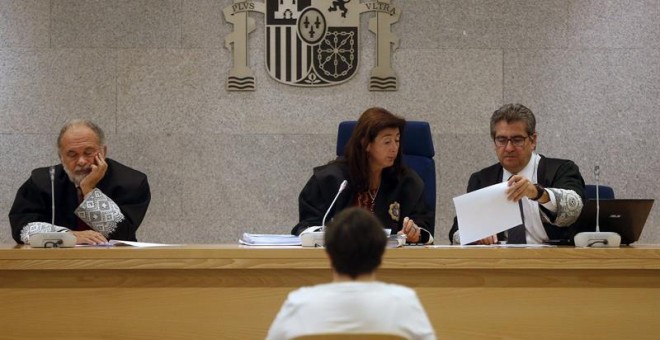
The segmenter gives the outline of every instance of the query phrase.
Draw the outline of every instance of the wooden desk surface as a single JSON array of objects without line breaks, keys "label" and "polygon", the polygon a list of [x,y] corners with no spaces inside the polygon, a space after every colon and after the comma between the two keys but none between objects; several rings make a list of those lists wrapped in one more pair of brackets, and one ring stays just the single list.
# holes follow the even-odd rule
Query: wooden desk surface
[{"label": "wooden desk surface", "polygon": [[[121,247],[107,248],[33,249],[0,244],[0,309],[1,338],[10,333],[22,338],[247,339],[262,339],[287,294],[298,287],[328,282],[332,275],[323,249],[242,247],[237,245],[189,245],[172,247],[142,248]],[[492,338],[617,338],[660,339],[660,324],[655,316],[660,309],[660,246],[636,246],[610,249],[542,248],[471,248],[449,247],[434,248],[414,247],[387,250],[377,277],[382,281],[403,284],[415,289],[423,303],[439,337],[453,339]],[[48,327],[34,327],[48,319],[57,320]]]},{"label": "wooden desk surface", "polygon": [[[233,269],[330,268],[323,248],[282,247],[250,247],[238,245],[190,245],[142,248],[128,247],[84,247],[57,249],[31,248],[27,246],[0,245],[0,270],[17,269],[220,269]],[[529,248],[448,247],[408,247],[386,250],[382,269],[406,268],[411,269],[617,269],[660,269],[660,245],[644,245],[618,248],[585,248],[563,247]]]}]

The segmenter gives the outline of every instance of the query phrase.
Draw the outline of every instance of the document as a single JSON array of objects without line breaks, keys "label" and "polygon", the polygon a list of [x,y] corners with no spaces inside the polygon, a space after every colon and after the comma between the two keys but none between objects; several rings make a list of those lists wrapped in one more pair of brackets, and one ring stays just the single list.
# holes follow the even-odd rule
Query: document
[{"label": "document", "polygon": [[259,234],[243,233],[243,235],[239,241],[240,244],[254,246],[301,246],[301,242],[300,237],[294,235],[286,234]]},{"label": "document", "polygon": [[468,244],[509,229],[515,226],[522,224],[522,219],[520,209],[518,203],[507,200],[505,192],[507,188],[507,183],[503,182],[453,198],[458,221],[461,245]]},{"label": "document", "polygon": [[549,248],[557,247],[556,245],[542,244],[516,244],[496,243],[498,244],[486,245],[426,245],[425,248],[439,248],[437,249],[445,248],[449,249],[462,248],[466,249],[467,248],[546,248],[551,247]]},{"label": "document", "polygon": [[176,246],[181,246],[178,244],[173,244],[153,243],[139,242],[119,240],[109,240],[108,242],[100,244],[94,245],[76,245],[76,247],[122,247],[126,246],[131,247],[145,248],[146,247],[153,247]]},{"label": "document", "polygon": [[179,244],[170,244],[156,243],[136,242],[130,241],[114,240],[110,240],[108,243],[113,246],[122,246],[143,247],[149,247],[170,246],[179,246]]}]

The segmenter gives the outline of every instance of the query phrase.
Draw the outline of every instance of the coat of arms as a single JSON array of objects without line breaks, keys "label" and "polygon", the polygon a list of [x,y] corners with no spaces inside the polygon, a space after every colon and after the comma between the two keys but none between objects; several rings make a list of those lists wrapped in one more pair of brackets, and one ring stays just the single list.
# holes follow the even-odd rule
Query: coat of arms
[{"label": "coat of arms", "polygon": [[254,72],[247,66],[247,40],[250,33],[256,29],[255,21],[248,16],[248,12],[259,12],[265,14],[265,64],[269,74],[278,81],[293,86],[319,87],[339,84],[348,80],[356,73],[358,65],[360,14],[367,12],[375,12],[374,17],[369,20],[369,29],[377,35],[378,63],[371,73],[369,89],[373,91],[390,91],[398,89],[398,80],[391,64],[391,53],[398,48],[398,39],[391,31],[391,25],[399,21],[400,11],[390,4],[390,0],[307,0],[267,0],[260,2],[249,0],[234,0],[233,4],[224,8],[224,15],[227,22],[233,24],[234,31],[225,37],[225,46],[233,53],[233,67],[229,73],[226,84],[227,90],[234,91],[255,90]]}]

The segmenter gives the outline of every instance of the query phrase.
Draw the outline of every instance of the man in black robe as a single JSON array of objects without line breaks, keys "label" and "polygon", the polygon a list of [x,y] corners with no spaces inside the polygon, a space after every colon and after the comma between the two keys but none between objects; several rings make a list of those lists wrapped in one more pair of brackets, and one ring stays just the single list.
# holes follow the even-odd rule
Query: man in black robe
[{"label": "man in black robe", "polygon": [[[551,240],[568,240],[574,232],[572,226],[580,215],[585,197],[585,184],[577,165],[569,160],[547,158],[535,152],[538,134],[535,129],[536,121],[533,112],[521,104],[506,104],[492,114],[490,125],[492,137],[499,162],[472,174],[469,180],[467,190],[469,192],[507,181],[509,186],[506,192],[508,199],[519,202],[524,224],[475,242],[479,244],[491,244],[505,240],[509,243],[542,243]],[[454,217],[454,223],[449,234],[449,240],[453,243],[460,243],[458,220]]]},{"label": "man in black robe", "polygon": [[[12,236],[16,242],[28,244],[31,235],[44,232],[70,232],[76,235],[76,244],[102,244],[111,239],[136,241],[136,231],[143,219],[150,202],[150,190],[146,175],[111,159],[106,158],[107,148],[103,131],[94,123],[84,120],[73,120],[65,125],[61,130],[57,140],[58,152],[62,164],[35,169],[28,180],[19,188],[9,214]],[[54,225],[52,222],[53,204],[54,206]],[[54,192],[54,205],[52,198]]]}]

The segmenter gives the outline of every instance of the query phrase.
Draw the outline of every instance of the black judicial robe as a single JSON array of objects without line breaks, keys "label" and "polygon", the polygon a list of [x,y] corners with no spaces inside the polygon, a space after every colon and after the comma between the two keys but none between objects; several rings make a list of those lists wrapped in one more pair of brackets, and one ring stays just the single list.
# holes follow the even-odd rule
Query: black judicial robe
[{"label": "black judicial robe", "polygon": [[[106,173],[96,187],[117,204],[124,216],[124,220],[118,224],[116,230],[108,237],[117,240],[136,241],[136,231],[145,216],[151,198],[150,189],[146,175],[111,159],[106,159],[108,166]],[[49,166],[33,170],[29,179],[19,188],[9,214],[12,236],[17,243],[22,243],[20,239],[21,229],[30,222],[51,222],[51,182],[49,172]],[[79,205],[75,185],[70,181],[61,164],[55,166],[55,178],[54,182],[55,194],[55,225],[61,226],[74,230],[76,226],[76,217],[73,212]]]},{"label": "black judicial robe", "polygon": [[[584,201],[586,196],[585,184],[578,167],[575,163],[569,160],[550,158],[549,159],[540,154],[541,158],[538,164],[537,182],[542,186],[548,188],[557,188],[575,191]],[[503,170],[502,165],[498,163],[472,174],[469,180],[466,192],[470,192],[502,182]],[[543,226],[550,240],[567,239],[571,239],[575,231],[575,226],[560,227],[544,221]],[[458,229],[458,224],[456,216],[449,234],[449,240],[453,243],[453,235]],[[539,205],[548,216],[553,216],[551,212]],[[501,233],[498,238],[503,239],[505,234]]]},{"label": "black judicial robe", "polygon": [[[381,182],[374,204],[374,213],[381,223],[394,234],[401,230],[404,217],[410,217],[418,226],[427,230],[433,235],[434,231],[435,209],[430,207],[425,203],[423,194],[425,186],[422,180],[416,172],[409,168],[405,168],[403,175],[399,178],[389,169],[383,170]],[[324,215],[332,202],[343,180],[348,180],[348,186],[340,196],[326,218],[326,224],[331,221],[334,215],[353,204],[357,193],[351,186],[347,164],[340,162],[333,162],[326,165],[314,168],[313,174],[299,195],[299,223],[292,229],[291,234],[298,235],[309,226],[320,226]],[[421,242],[429,241],[429,235],[422,230]]]}]

